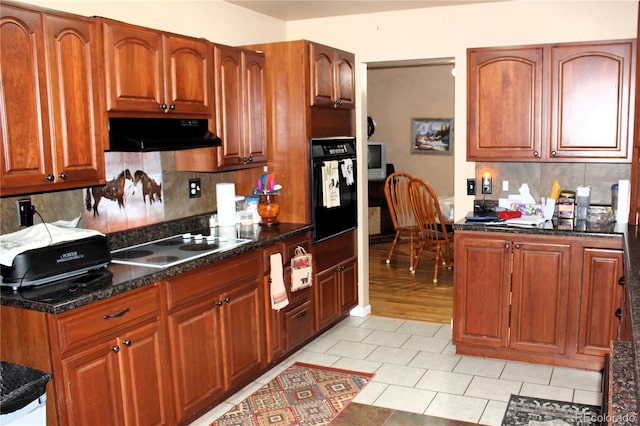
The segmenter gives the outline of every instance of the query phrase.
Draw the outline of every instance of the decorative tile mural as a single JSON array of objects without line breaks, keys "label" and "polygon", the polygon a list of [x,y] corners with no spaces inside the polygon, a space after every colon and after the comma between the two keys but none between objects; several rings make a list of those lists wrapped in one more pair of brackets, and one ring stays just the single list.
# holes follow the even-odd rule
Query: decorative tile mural
[{"label": "decorative tile mural", "polygon": [[160,222],[165,220],[164,197],[162,185],[162,164],[160,152],[137,153],[121,152],[105,152],[105,161],[107,184],[103,186],[90,187],[85,189],[85,199],[84,220],[87,228],[95,229],[104,233],[109,233]]}]

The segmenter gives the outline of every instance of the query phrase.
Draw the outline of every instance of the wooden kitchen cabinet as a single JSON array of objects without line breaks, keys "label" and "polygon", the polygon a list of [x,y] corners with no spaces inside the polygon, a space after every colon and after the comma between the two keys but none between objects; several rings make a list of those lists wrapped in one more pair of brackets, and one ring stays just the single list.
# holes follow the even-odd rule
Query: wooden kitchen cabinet
[{"label": "wooden kitchen cabinet", "polygon": [[475,236],[455,239],[456,267],[454,330],[454,339],[456,343],[496,348],[509,348],[519,351],[524,351],[562,354],[565,350],[565,342],[569,280],[569,246],[552,240],[547,242],[519,238],[515,240],[504,238]]},{"label": "wooden kitchen cabinet", "polygon": [[209,43],[205,40],[165,33],[152,29],[101,18],[103,45],[102,57],[106,82],[106,104],[108,113],[133,113],[151,116],[167,114],[192,118],[211,118],[213,113],[213,58]]},{"label": "wooden kitchen cabinet", "polygon": [[454,239],[456,258],[453,339],[457,353],[591,369],[601,369],[611,341],[617,336],[619,323],[614,311],[621,306],[622,295],[618,281],[621,277],[622,253],[617,239],[566,238],[542,235],[456,231]]},{"label": "wooden kitchen cabinet", "polygon": [[97,34],[95,24],[92,19],[69,14],[41,12],[38,8],[24,8],[17,5],[3,4],[0,13],[0,33],[1,47],[0,66],[2,70],[0,94],[0,136],[2,143],[0,154],[0,184],[2,195],[11,195],[76,188],[105,183],[105,171],[103,151],[106,124],[101,113],[100,83],[98,61],[95,49]]},{"label": "wooden kitchen cabinet", "polygon": [[[299,246],[310,252],[311,242],[310,233],[299,235],[262,249],[265,293],[265,318],[267,330],[267,358],[270,363],[279,361],[311,339],[315,334],[315,300],[313,286],[293,292],[291,290],[291,259],[295,254],[295,249]],[[272,309],[269,294],[271,286],[271,279],[270,256],[279,253],[282,257],[284,281],[288,299],[289,305],[278,311]]]},{"label": "wooden kitchen cabinet", "polygon": [[49,317],[54,355],[54,376],[57,389],[60,420],[64,425],[81,425],[94,423],[97,418],[106,424],[157,425],[175,423],[167,390],[169,378],[165,353],[166,337],[160,318],[160,299],[158,285],[153,285],[85,306],[61,315]]},{"label": "wooden kitchen cabinet", "polygon": [[347,315],[352,308],[356,306],[358,301],[357,282],[357,257],[355,237],[355,230],[340,235],[321,242],[313,246],[314,266],[314,277],[316,305],[316,327],[320,332]]},{"label": "wooden kitchen cabinet", "polygon": [[175,153],[176,170],[189,171],[217,171],[234,170],[259,167],[267,163],[267,133],[265,59],[262,53],[244,49],[214,44],[215,56],[216,117],[217,129],[216,133],[222,140],[222,147],[179,151]]},{"label": "wooden kitchen cabinet", "polygon": [[175,398],[175,407],[179,421],[189,420],[200,414],[223,396],[226,391],[247,383],[266,366],[265,345],[265,330],[259,252],[253,252],[176,276],[166,281],[168,317],[168,326]]},{"label": "wooden kitchen cabinet", "polygon": [[619,283],[623,278],[623,252],[619,250],[610,250],[595,248],[585,248],[583,254],[583,261],[579,328],[578,341],[578,353],[603,356],[609,353],[611,341],[619,336],[620,319],[616,317],[616,311],[622,307],[623,293],[623,288]]},{"label": "wooden kitchen cabinet", "polygon": [[327,106],[335,108],[355,108],[355,59],[352,53],[315,43],[309,43],[310,55],[310,89],[312,106]]},{"label": "wooden kitchen cabinet", "polygon": [[627,162],[631,161],[635,67],[636,40],[620,41],[472,49],[468,49],[468,161],[578,161]]}]

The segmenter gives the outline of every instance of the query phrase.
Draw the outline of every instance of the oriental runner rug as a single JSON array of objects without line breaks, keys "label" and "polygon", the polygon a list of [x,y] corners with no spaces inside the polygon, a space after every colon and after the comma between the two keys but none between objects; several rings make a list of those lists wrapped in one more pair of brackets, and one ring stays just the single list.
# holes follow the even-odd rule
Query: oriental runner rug
[{"label": "oriental runner rug", "polygon": [[593,426],[601,424],[601,408],[597,406],[522,396],[515,395],[511,395],[502,424],[504,426],[528,425],[535,426],[551,426],[570,425]]},{"label": "oriental runner rug", "polygon": [[268,383],[214,421],[211,426],[236,426],[240,425],[261,426],[312,426],[326,425],[341,412],[372,378],[373,374],[345,370],[296,362]]}]

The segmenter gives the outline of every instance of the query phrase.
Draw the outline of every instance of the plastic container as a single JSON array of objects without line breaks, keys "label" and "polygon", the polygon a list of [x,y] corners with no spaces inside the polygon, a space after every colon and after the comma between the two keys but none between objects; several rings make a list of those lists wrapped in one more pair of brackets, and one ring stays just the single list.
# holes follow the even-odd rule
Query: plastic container
[{"label": "plastic container", "polygon": [[561,191],[559,198],[557,202],[557,215],[558,219],[573,219],[575,215],[575,191]]},{"label": "plastic container", "polygon": [[576,218],[579,220],[586,220],[588,216],[588,212],[590,203],[590,187],[586,186],[579,186],[576,191]]}]

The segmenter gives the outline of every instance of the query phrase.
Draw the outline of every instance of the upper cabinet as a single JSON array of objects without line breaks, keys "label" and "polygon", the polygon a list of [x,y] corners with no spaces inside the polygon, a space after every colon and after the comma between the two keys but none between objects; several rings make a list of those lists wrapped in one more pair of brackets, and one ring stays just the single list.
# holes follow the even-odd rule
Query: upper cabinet
[{"label": "upper cabinet", "polygon": [[216,134],[222,138],[222,146],[218,148],[205,148],[175,152],[176,170],[191,171],[220,171],[253,168],[265,165],[267,160],[267,140],[265,58],[262,53],[245,49],[214,44],[215,69],[216,117]]},{"label": "upper cabinet", "polygon": [[355,73],[354,54],[315,43],[309,43],[310,49],[310,89],[312,106],[327,106],[337,108],[355,108],[355,87],[354,83]]},{"label": "upper cabinet", "polygon": [[0,183],[2,196],[65,189],[104,184],[104,161],[103,150],[106,125],[101,110],[97,56],[92,48],[96,35],[95,23],[90,19],[67,14],[44,13],[36,9],[4,4],[0,10],[0,80],[0,135],[2,146],[0,153]]},{"label": "upper cabinet", "polygon": [[204,40],[163,33],[155,30],[105,19],[101,19],[102,26],[104,71],[106,75],[106,104],[108,113],[165,114],[210,118],[213,111],[213,58],[209,42]]},{"label": "upper cabinet", "polygon": [[468,49],[468,138],[467,157],[469,161],[575,161],[630,162],[632,150],[633,113],[636,40],[528,46],[509,48]]}]

